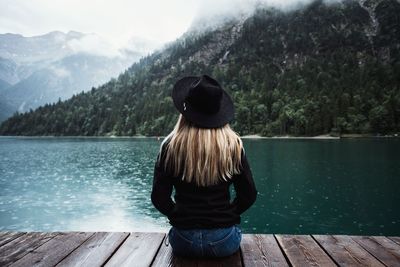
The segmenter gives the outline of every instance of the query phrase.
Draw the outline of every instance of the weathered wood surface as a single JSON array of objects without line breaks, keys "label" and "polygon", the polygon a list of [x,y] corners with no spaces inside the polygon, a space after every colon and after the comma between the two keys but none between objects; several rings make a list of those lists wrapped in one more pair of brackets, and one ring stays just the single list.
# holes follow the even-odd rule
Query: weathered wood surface
[{"label": "weathered wood surface", "polygon": [[379,267],[383,265],[349,236],[318,235],[314,235],[314,237],[322,247],[324,247],[327,252],[334,260],[338,265],[343,266],[375,266]]},{"label": "weathered wood surface", "polygon": [[245,266],[289,266],[280,248],[279,247],[275,238],[273,235],[255,234],[256,235],[249,234],[245,234],[242,236],[241,247],[243,262]]},{"label": "weathered wood surface", "polygon": [[400,237],[396,237],[390,236],[392,237],[388,237],[395,242],[400,245]]},{"label": "weathered wood surface", "polygon": [[131,233],[125,241],[119,248],[112,256],[105,266],[143,266],[149,266],[153,260],[156,255],[161,244],[166,234],[158,233]]},{"label": "weathered wood surface", "polygon": [[123,232],[99,232],[96,233],[88,239],[80,246],[71,253],[59,263],[56,265],[59,266],[101,266],[105,262],[124,241],[128,237],[129,233]]},{"label": "weathered wood surface", "polygon": [[171,247],[165,240],[165,233],[109,232],[0,232],[0,266],[160,266],[228,266],[351,266],[400,266],[400,237],[368,236],[321,235],[283,235],[261,234],[243,234],[240,250],[232,256],[218,259],[197,259],[174,257]]},{"label": "weathered wood surface", "polygon": [[399,245],[390,239],[383,236],[352,236],[352,239],[358,243],[366,250],[385,265],[388,266],[400,266],[400,250]]},{"label": "weathered wood surface", "polygon": [[25,232],[5,232],[1,234],[0,239],[0,246],[1,246],[9,242],[10,242],[15,239],[25,234]]},{"label": "weathered wood surface", "polygon": [[314,241],[312,237],[308,235],[299,235],[295,236],[291,235],[276,235],[276,237],[285,254],[286,254],[290,262],[294,266],[336,266],[334,262],[331,259],[318,244]]},{"label": "weathered wood surface", "polygon": [[6,266],[18,260],[30,252],[34,250],[51,239],[58,234],[54,232],[46,233],[35,232],[31,232],[20,236],[0,247],[0,266]]},{"label": "weathered wood surface", "polygon": [[14,267],[19,266],[54,266],[70,253],[83,243],[87,239],[95,233],[92,232],[69,232],[65,233],[59,233],[53,238],[10,265]]}]

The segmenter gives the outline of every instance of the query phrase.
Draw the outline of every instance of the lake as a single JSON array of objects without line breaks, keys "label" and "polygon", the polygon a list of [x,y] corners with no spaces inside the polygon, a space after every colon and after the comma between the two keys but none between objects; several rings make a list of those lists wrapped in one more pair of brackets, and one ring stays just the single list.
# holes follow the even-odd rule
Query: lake
[{"label": "lake", "polygon": [[[154,165],[161,141],[153,138],[118,138],[0,137],[0,230],[23,231],[165,231],[169,228],[168,220],[152,206],[150,198]],[[306,139],[243,139],[245,148],[259,194],[256,203],[242,215],[242,232],[253,233],[324,234],[400,235],[400,139],[373,139],[312,140]]]}]

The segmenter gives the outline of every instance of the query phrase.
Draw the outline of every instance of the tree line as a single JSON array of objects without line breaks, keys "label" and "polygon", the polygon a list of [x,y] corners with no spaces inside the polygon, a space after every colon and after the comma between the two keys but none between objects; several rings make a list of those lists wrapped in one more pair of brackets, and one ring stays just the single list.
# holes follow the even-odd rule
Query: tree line
[{"label": "tree line", "polygon": [[[326,5],[320,0],[313,2],[303,9],[285,12],[269,8],[260,8],[241,25],[240,35],[226,48],[226,32],[238,27],[238,21],[228,22],[222,28],[179,39],[163,50],[141,59],[118,77],[96,88],[78,94],[67,100],[50,103],[25,113],[16,113],[0,125],[0,135],[81,135],[86,136],[109,135],[136,135],[157,136],[169,134],[175,124],[178,114],[174,107],[171,96],[173,84],[180,78],[186,75],[208,74],[217,79],[235,102],[235,118],[231,125],[240,134],[258,134],[266,136],[281,135],[309,136],[323,134],[342,134],[349,133],[372,134],[392,134],[400,131],[400,23],[398,19],[400,4],[394,0],[383,0],[374,11],[378,24],[375,34],[371,34],[372,21],[369,12],[356,1]],[[193,59],[198,52],[211,56],[206,61]]]}]

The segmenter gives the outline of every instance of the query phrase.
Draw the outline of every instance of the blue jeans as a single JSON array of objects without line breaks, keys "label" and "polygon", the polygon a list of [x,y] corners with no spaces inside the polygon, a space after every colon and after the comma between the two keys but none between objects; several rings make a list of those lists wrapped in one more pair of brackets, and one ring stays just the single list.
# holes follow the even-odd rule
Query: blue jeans
[{"label": "blue jeans", "polygon": [[225,257],[233,254],[240,248],[240,244],[242,237],[241,230],[238,225],[233,225],[235,226],[225,228],[203,229],[191,229],[189,230],[172,227],[168,234],[169,242],[171,245],[173,253],[178,256],[187,257]]}]

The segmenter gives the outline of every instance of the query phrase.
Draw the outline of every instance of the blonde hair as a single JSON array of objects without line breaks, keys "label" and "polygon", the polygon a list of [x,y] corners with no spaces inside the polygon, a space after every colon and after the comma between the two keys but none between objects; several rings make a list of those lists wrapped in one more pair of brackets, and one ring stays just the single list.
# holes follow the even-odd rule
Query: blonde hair
[{"label": "blonde hair", "polygon": [[167,170],[172,168],[172,174],[177,177],[183,169],[182,181],[190,182],[194,181],[199,186],[205,186],[217,184],[221,180],[227,181],[235,175],[240,173],[241,165],[241,153],[243,148],[243,144],[239,135],[230,128],[229,124],[224,125],[223,127],[206,129],[198,127],[186,119],[180,114],[177,122],[173,130],[163,141],[160,147],[160,153],[164,144],[167,143],[164,168]]}]

